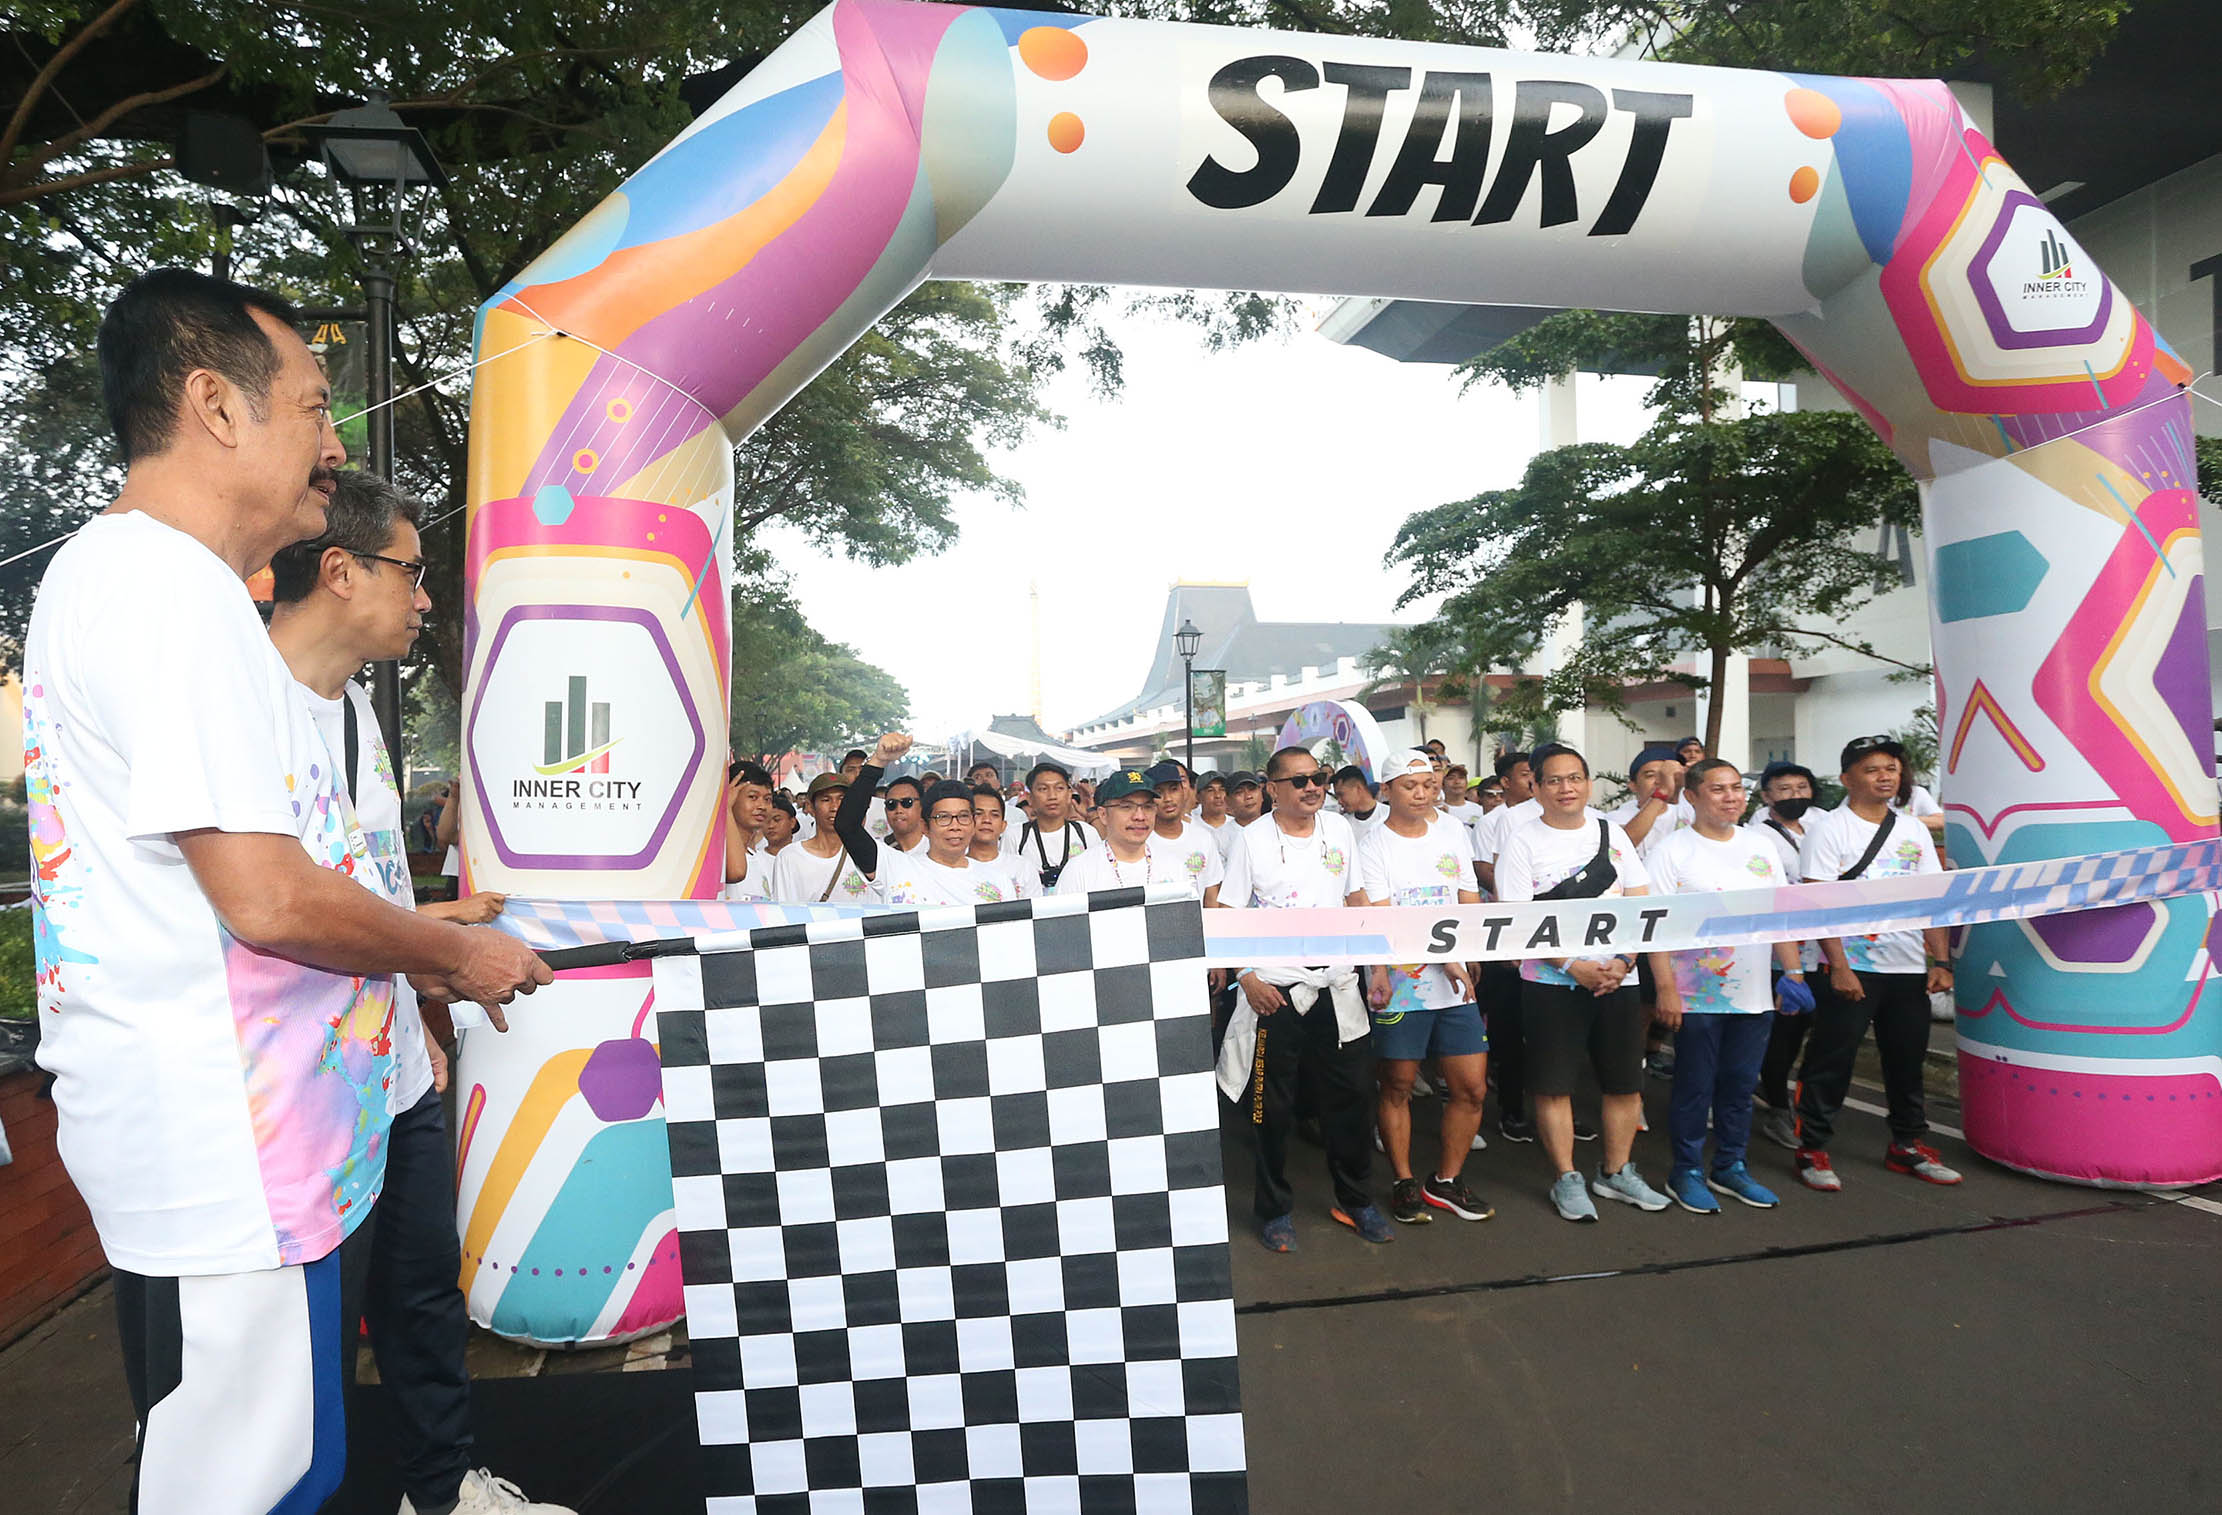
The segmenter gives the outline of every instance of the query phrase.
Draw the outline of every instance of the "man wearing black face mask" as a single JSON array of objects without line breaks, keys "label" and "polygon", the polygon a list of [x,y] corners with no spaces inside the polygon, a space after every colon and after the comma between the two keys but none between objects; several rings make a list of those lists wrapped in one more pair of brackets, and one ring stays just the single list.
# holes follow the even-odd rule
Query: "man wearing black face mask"
[{"label": "man wearing black face mask", "polygon": [[[1776,762],[1764,768],[1758,790],[1764,806],[1745,829],[1772,843],[1786,870],[1785,877],[1798,878],[1797,857],[1804,835],[1803,817],[1815,802],[1815,779],[1810,770],[1794,763]],[[1811,1013],[1775,1015],[1755,1097],[1766,1109],[1758,1123],[1760,1134],[1786,1149],[1795,1150],[1798,1145],[1795,1113],[1788,1080],[1812,1024]],[[1819,955],[1812,943],[1801,946],[1801,963],[1808,976],[1819,977]]]}]

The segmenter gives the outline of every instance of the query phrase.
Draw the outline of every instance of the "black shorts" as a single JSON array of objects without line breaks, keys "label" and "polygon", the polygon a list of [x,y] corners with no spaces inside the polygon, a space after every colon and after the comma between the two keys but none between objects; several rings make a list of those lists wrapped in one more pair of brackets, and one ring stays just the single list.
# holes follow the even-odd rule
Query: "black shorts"
[{"label": "black shorts", "polygon": [[1523,1032],[1528,1092],[1533,1095],[1560,1096],[1573,1094],[1585,1059],[1594,1069],[1601,1092],[1606,1095],[1635,1095],[1643,1091],[1645,1038],[1651,1015],[1633,986],[1626,985],[1603,997],[1583,988],[1546,985],[1524,980],[1521,987]]}]

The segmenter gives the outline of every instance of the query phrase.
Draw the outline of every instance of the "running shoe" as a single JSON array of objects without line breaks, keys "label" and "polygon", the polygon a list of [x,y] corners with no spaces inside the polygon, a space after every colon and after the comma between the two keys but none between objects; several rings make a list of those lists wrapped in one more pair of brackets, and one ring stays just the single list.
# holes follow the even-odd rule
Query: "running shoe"
[{"label": "running shoe", "polygon": [[1839,1192],[1842,1187],[1841,1177],[1834,1172],[1827,1152],[1801,1148],[1796,1153],[1797,1177],[1807,1188],[1822,1192]]},{"label": "running shoe", "polygon": [[1373,1144],[1377,1153],[1387,1154],[1384,1139],[1377,1125],[1373,1133]]},{"label": "running shoe", "polygon": [[1779,1204],[1779,1196],[1752,1178],[1743,1161],[1716,1168],[1708,1176],[1707,1185],[1712,1191],[1732,1197],[1744,1204],[1756,1208],[1772,1208]]},{"label": "running shoe", "polygon": [[1721,1206],[1708,1188],[1700,1171],[1695,1167],[1675,1168],[1670,1174],[1668,1187],[1675,1204],[1692,1213],[1706,1215],[1719,1214]]},{"label": "running shoe", "polygon": [[1614,1174],[1607,1175],[1600,1169],[1591,1186],[1592,1192],[1601,1197],[1628,1204],[1647,1212],[1663,1211],[1671,1202],[1668,1197],[1649,1186],[1631,1162]]},{"label": "running shoe", "polygon": [[1469,1145],[1469,1151],[1481,1151],[1486,1149],[1487,1143],[1485,1136],[1477,1130]]},{"label": "running shoe", "polygon": [[1494,1215],[1493,1207],[1465,1186],[1461,1178],[1444,1179],[1432,1176],[1421,1186],[1426,1205],[1445,1210],[1464,1221],[1485,1221]]},{"label": "running shoe", "polygon": [[1550,1188],[1550,1199],[1562,1219],[1571,1222],[1596,1222],[1599,1214],[1579,1174],[1570,1172],[1559,1175]]},{"label": "running shoe", "polygon": [[1886,1166],[1891,1171],[1917,1177],[1929,1183],[1944,1186],[1957,1185],[1963,1181],[1963,1175],[1944,1164],[1936,1149],[1923,1143],[1905,1144],[1892,1143],[1886,1154]]},{"label": "running shoe", "polygon": [[1401,1224],[1425,1224],[1432,1220],[1421,1182],[1416,1178],[1400,1178],[1393,1182],[1389,1211],[1393,1219]]},{"label": "running shoe", "polygon": [[1759,1123],[1760,1135],[1784,1149],[1795,1151],[1799,1145],[1797,1120],[1794,1110],[1787,1108],[1772,1108],[1765,1113]]},{"label": "running shoe", "polygon": [[1422,1099],[1429,1099],[1436,1097],[1436,1090],[1423,1071],[1415,1071],[1411,1098]]},{"label": "running shoe", "polygon": [[1573,1132],[1575,1139],[1580,1142],[1588,1142],[1598,1140],[1599,1130],[1578,1116],[1573,1120]]},{"label": "running shoe", "polygon": [[1283,1215],[1264,1222],[1260,1230],[1260,1242],[1267,1250],[1277,1253],[1292,1253],[1298,1249],[1292,1215]]},{"label": "running shoe", "polygon": [[1388,1219],[1377,1206],[1369,1203],[1352,1211],[1346,1211],[1339,1206],[1331,1209],[1330,1214],[1333,1220],[1353,1230],[1365,1240],[1378,1244],[1395,1241],[1395,1233]]},{"label": "running shoe", "polygon": [[1531,1121],[1506,1118],[1500,1118],[1499,1126],[1500,1136],[1505,1141],[1516,1144],[1532,1144],[1536,1139],[1536,1131]]},{"label": "running shoe", "polygon": [[1650,1053],[1647,1059],[1647,1072],[1650,1077],[1663,1080],[1671,1080],[1675,1063],[1675,1050],[1670,1044],[1659,1048]]}]

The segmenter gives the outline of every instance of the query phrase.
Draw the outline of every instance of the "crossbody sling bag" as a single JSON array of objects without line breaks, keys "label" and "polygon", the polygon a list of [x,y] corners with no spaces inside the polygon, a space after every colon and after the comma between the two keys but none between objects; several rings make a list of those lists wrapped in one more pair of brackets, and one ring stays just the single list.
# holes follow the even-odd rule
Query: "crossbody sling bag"
[{"label": "crossbody sling bag", "polygon": [[1877,826],[1865,850],[1851,867],[1839,875],[1839,882],[1859,878],[1878,855],[1892,830],[1897,816],[1896,812],[1886,809],[1884,818]]},{"label": "crossbody sling bag", "polygon": [[1598,844],[1596,852],[1578,871],[1547,890],[1537,893],[1534,897],[1537,901],[1597,898],[1618,879],[1617,871],[1610,858],[1609,821],[1601,819],[1597,822]]}]

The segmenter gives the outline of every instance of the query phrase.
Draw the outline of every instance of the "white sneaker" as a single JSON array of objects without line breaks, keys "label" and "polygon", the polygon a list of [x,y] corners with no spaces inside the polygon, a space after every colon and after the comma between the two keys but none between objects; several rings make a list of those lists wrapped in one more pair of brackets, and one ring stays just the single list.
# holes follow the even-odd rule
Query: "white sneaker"
[{"label": "white sneaker", "polygon": [[1949,991],[1929,994],[1930,1010],[1930,1017],[1933,1023],[1953,1023],[1956,1018],[1955,995]]},{"label": "white sneaker", "polygon": [[[504,1512],[508,1515],[576,1515],[567,1507],[529,1501],[518,1487],[507,1480],[495,1477],[489,1470],[481,1468],[468,1472],[462,1481],[453,1515],[484,1515],[488,1512]],[[408,1497],[404,1496],[397,1515],[417,1515],[416,1508]]]},{"label": "white sneaker", "polygon": [[1469,1151],[1479,1151],[1486,1150],[1487,1144],[1485,1136],[1477,1131],[1470,1143]]},{"label": "white sneaker", "polygon": [[1436,1097],[1436,1090],[1423,1072],[1416,1070],[1411,1094],[1412,1098],[1427,1099]]}]

